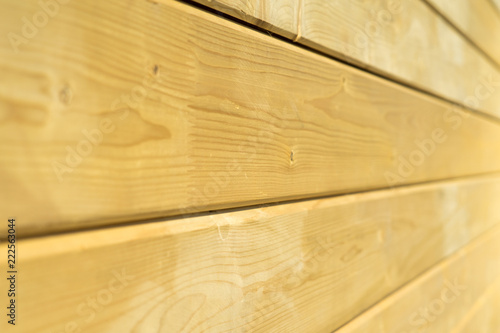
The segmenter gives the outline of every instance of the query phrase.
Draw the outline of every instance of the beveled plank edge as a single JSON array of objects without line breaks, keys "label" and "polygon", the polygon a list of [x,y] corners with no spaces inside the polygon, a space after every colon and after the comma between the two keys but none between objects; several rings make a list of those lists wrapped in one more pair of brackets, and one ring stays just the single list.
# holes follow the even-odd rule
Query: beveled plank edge
[{"label": "beveled plank edge", "polygon": [[[174,0],[189,4],[196,7],[204,8],[208,10],[219,11],[230,17],[228,19],[244,25],[251,25],[265,33],[266,30],[275,33],[290,43],[310,51],[346,64],[371,74],[393,82],[422,93],[452,104],[459,106],[495,122],[500,122],[500,111],[497,115],[494,111],[475,107],[475,99],[479,98],[472,92],[460,99],[451,97],[428,88],[426,85],[407,79],[378,67],[364,62],[355,58],[347,53],[331,48],[310,40],[303,37],[301,30],[302,23],[301,20],[304,1],[300,0],[298,12],[299,22],[296,33],[276,26],[271,22],[264,21],[254,17],[249,14],[242,15],[234,14],[235,10],[227,5],[220,4],[215,1],[207,0]],[[498,69],[500,74],[500,65],[497,63],[480,48],[465,37],[466,42],[471,44],[471,47],[485,57],[491,65]],[[496,76],[486,79],[500,86],[500,82],[496,83],[500,78]],[[464,35],[452,24],[445,20],[446,24],[451,24],[451,28],[464,37]],[[424,0],[418,0],[424,2],[424,4],[434,11],[434,8]],[[440,20],[445,18],[435,12]],[[484,82],[475,87],[484,87]],[[156,2],[167,1],[169,0],[155,0]]]},{"label": "beveled plank edge", "polygon": [[[380,323],[385,329],[385,324],[376,320],[383,315],[384,311],[396,305],[398,301],[405,298],[413,292],[423,286],[431,284],[436,281],[431,281],[446,272],[449,267],[453,267],[461,260],[467,257],[470,253],[478,250],[494,241],[498,242],[500,239],[500,225],[495,225],[449,256],[444,258],[432,267],[399,288],[395,290],[379,302],[364,311],[347,323],[332,332],[333,333],[344,333],[361,332],[360,330],[367,322],[374,321],[369,325],[373,328],[373,324]],[[500,280],[500,268],[497,273],[497,278],[493,286],[494,288]],[[380,332],[393,332],[390,327]],[[500,252],[496,255],[500,260]],[[409,317],[407,322],[410,324]],[[456,324],[460,326],[460,322]]]}]

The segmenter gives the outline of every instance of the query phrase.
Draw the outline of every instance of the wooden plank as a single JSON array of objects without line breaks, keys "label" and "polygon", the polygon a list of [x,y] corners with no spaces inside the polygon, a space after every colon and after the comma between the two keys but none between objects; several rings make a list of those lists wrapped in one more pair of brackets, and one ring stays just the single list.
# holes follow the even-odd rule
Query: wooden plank
[{"label": "wooden plank", "polygon": [[478,331],[488,333],[498,333],[498,329],[500,326],[500,317],[498,314],[500,307],[500,277],[495,282],[491,283],[486,289],[481,296],[476,298],[473,304],[471,304],[470,309],[461,319],[450,331],[450,333],[457,333],[461,332],[464,333]]},{"label": "wooden plank", "polygon": [[299,12],[298,7],[299,0],[275,0],[271,1],[237,0],[194,0],[208,7],[264,29],[291,39],[295,38],[298,27]]},{"label": "wooden plank", "polygon": [[[39,332],[63,332],[66,325],[93,332],[119,331],[140,333],[145,332],[331,332],[385,296],[500,222],[500,213],[492,199],[500,197],[500,175],[372,192],[194,217],[25,240],[18,241],[19,255],[19,320],[15,330]],[[117,276],[127,276],[123,283],[116,282]],[[6,333],[6,322],[1,320],[0,329]],[[468,274],[480,275],[482,266]],[[6,279],[1,279],[0,288],[5,291]],[[1,293],[0,300],[5,305],[6,293]],[[4,242],[0,249],[5,254]]]},{"label": "wooden plank", "polygon": [[[298,12],[297,30],[288,30],[283,36],[325,53],[365,68],[379,74],[439,96],[476,110],[480,110],[496,117],[500,117],[500,71],[480,52],[471,45],[455,30],[420,0],[335,1],[309,0],[295,0],[286,2],[288,6]],[[197,2],[231,15],[237,10],[242,9],[247,16],[235,15],[241,19],[254,23],[249,17],[260,20],[259,26],[270,26],[271,31],[281,33],[272,26],[285,26],[284,21],[290,19],[292,15],[284,14],[280,20],[275,16],[267,16],[261,11],[253,12],[247,8],[267,7],[266,3],[274,3],[274,1],[247,0],[244,7],[238,2],[223,0],[194,0]],[[481,38],[483,46],[488,45],[488,50],[498,50],[497,37],[500,33],[496,21]],[[455,1],[448,1],[447,6],[455,7]],[[488,22],[493,14],[487,12]],[[481,8],[481,15],[487,9]]]},{"label": "wooden plank", "polygon": [[[483,321],[476,322],[472,330],[464,330],[463,321],[474,307],[482,302],[481,298],[491,296],[486,293],[495,291],[500,281],[500,267],[498,263],[500,259],[500,227],[497,226],[449,258],[383,301],[336,332],[340,333],[355,332],[386,332],[461,332],[498,332],[498,326],[490,326],[490,323],[498,322],[498,319],[489,318],[486,313]],[[488,310],[494,312],[497,318],[499,307]],[[492,304],[498,304],[498,298],[491,298]]]},{"label": "wooden plank", "polygon": [[[21,222],[20,235],[36,234],[231,207],[356,191],[491,172],[500,170],[500,146],[491,143],[500,141],[500,125],[443,102],[285,43],[178,2],[168,1],[158,4],[145,1],[126,3],[116,0],[97,3],[87,0],[68,3],[49,24],[15,54],[5,38],[0,40],[1,73],[6,83],[0,86],[2,121],[0,125],[0,203],[0,215],[17,217]],[[7,5],[1,31],[18,27],[18,18],[39,8],[37,1],[11,1]]]},{"label": "wooden plank", "polygon": [[494,3],[489,0],[457,0],[452,2],[444,0],[426,0],[457,28],[470,39],[498,64],[500,64],[500,45],[498,42],[500,39],[500,16]]},{"label": "wooden plank", "polygon": [[[421,0],[342,1],[324,2],[320,0],[303,0],[303,10],[301,24],[301,38],[299,42],[337,56],[349,58],[360,64],[380,71],[385,75],[495,116],[500,117],[500,71],[469,43]],[[485,91],[483,79],[493,77],[497,83],[493,94]],[[500,30],[489,34],[499,34]]]}]

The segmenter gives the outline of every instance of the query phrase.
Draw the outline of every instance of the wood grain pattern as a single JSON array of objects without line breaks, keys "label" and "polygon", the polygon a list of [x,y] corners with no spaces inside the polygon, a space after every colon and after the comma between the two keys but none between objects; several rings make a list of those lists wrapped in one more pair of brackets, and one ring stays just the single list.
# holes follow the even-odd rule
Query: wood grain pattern
[{"label": "wood grain pattern", "polygon": [[[311,0],[296,0],[287,2],[287,8],[294,8],[298,22],[296,31],[290,27],[295,18],[290,21],[289,28],[285,33],[274,28],[275,25],[286,26],[283,22],[292,18],[288,12],[279,19],[275,16],[264,15],[264,11],[254,11],[250,9],[263,7],[275,1],[247,0],[244,6],[238,1],[232,2],[225,0],[194,0],[197,2],[254,24],[254,20],[259,20],[258,26],[269,26],[271,31],[279,33],[288,38],[330,55],[334,56],[395,80],[432,93],[470,108],[500,117],[500,71],[454,29],[420,0],[333,1]],[[498,20],[493,20],[494,13],[485,6],[478,6],[474,1],[475,15],[469,19],[477,24],[470,23],[467,28],[486,50],[498,57]],[[443,1],[454,12],[462,11],[455,1]],[[233,12],[242,9],[247,16],[243,17]],[[460,3],[473,3],[473,1],[461,0]]]},{"label": "wood grain pattern", "polygon": [[252,24],[261,28],[291,39],[295,38],[298,27],[299,13],[298,6],[299,0],[281,0],[265,1],[243,0],[195,0],[195,1],[208,7],[236,18]]},{"label": "wood grain pattern", "polygon": [[[63,332],[66,325],[91,332],[316,332],[331,332],[391,292],[500,222],[500,213],[494,203],[500,196],[500,176],[491,176],[307,201],[189,218],[24,240],[19,243],[19,285],[23,287],[17,301],[23,308],[16,330],[25,332]],[[492,252],[485,251],[485,261],[472,254],[470,259],[478,262],[466,276],[485,276],[499,269],[482,265],[491,264]],[[6,322],[1,320],[0,329],[4,332]],[[3,291],[6,281],[2,278],[0,285]],[[0,301],[7,296],[2,292]],[[5,242],[0,248],[4,252]]]},{"label": "wood grain pattern", "polygon": [[[169,1],[158,3],[135,1],[126,4],[117,0],[97,3],[87,0],[61,6],[59,14],[15,54],[6,39],[0,39],[1,76],[8,83],[0,85],[0,181],[2,185],[0,215],[17,217],[20,222],[19,235],[34,234],[267,202],[363,190],[491,172],[500,170],[500,147],[491,143],[500,141],[499,125],[434,99],[224,20],[181,3]],[[39,9],[37,2],[10,0],[0,32],[18,27],[18,18]]]},{"label": "wood grain pattern", "polygon": [[500,43],[497,42],[500,40],[500,16],[494,4],[491,0],[457,0],[452,2],[444,0],[425,0],[435,8],[465,35],[469,38],[498,64],[500,64]]},{"label": "wood grain pattern", "polygon": [[[383,301],[336,332],[341,333],[362,332],[393,333],[410,332],[449,332],[453,333],[462,332],[470,333],[477,332],[494,333],[498,332],[498,289],[500,282],[500,268],[498,264],[500,257],[500,228],[497,227],[471,243],[449,258]],[[480,307],[487,300],[494,308],[485,308],[485,313],[479,313],[476,307]]]},{"label": "wood grain pattern", "polygon": [[[500,118],[500,71],[469,43],[421,0],[338,1],[304,0],[301,24],[302,37],[299,42],[338,56],[345,56],[372,69],[377,69],[388,76],[422,89],[495,116]],[[482,79],[494,77],[496,87],[490,92],[486,92]],[[500,31],[496,31],[490,34],[498,34]]]}]

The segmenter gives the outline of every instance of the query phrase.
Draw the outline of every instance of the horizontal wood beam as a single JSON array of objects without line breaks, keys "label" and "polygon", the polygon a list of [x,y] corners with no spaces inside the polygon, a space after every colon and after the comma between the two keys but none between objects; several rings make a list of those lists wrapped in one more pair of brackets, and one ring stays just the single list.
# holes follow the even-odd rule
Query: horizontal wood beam
[{"label": "horizontal wood beam", "polygon": [[[493,333],[498,332],[498,307],[500,280],[500,229],[498,226],[469,244],[454,255],[434,267],[419,278],[414,280],[402,289],[391,295],[341,329],[336,333],[373,332],[395,333],[406,332],[478,332]],[[478,313],[484,307],[485,313]],[[484,305],[491,305],[495,307],[489,308]]]},{"label": "horizontal wood beam", "polygon": [[[193,0],[199,3],[283,36],[296,42],[394,80],[499,118],[500,114],[500,77],[499,62],[493,62],[464,38],[456,29],[445,21],[422,0],[338,1],[308,0],[287,0],[271,1],[251,0],[241,1],[219,0]],[[448,16],[462,13],[475,22],[469,25],[464,18],[456,17],[457,26],[463,28],[494,60],[499,61],[497,40],[498,30],[494,28],[500,21],[493,10],[488,12],[489,3],[481,8],[474,0],[447,1],[446,8]],[[447,0],[430,0],[432,4],[445,3]]]},{"label": "horizontal wood beam", "polygon": [[[35,235],[197,212],[376,189],[495,172],[500,169],[500,135],[499,124],[444,102],[286,43],[179,2],[118,1],[97,2],[86,0],[61,5],[58,14],[15,53],[7,38],[0,39],[1,73],[7,85],[0,86],[0,203],[0,215],[16,217],[20,221],[19,236]],[[3,13],[2,30],[23,31],[18,18],[41,10],[37,1],[8,0]]]},{"label": "horizontal wood beam", "polygon": [[425,0],[432,6],[457,29],[469,39],[498,65],[500,64],[500,43],[497,42],[500,40],[500,13],[493,2],[489,0],[457,0],[452,2],[444,0]]},{"label": "horizontal wood beam", "polygon": [[[188,218],[23,240],[19,242],[19,285],[22,289],[17,298],[23,319],[15,329],[36,332],[62,332],[68,327],[97,332],[113,331],[128,332],[268,332],[272,330],[287,332],[332,332],[359,314],[500,222],[500,212],[490,199],[500,197],[500,175],[359,194]],[[449,279],[462,278],[479,283],[498,270],[494,256],[499,245],[498,236],[491,245],[472,251],[463,265],[456,265]],[[415,307],[440,286],[432,280],[427,284],[430,294],[421,292],[408,303]],[[1,279],[0,287],[6,287],[7,280]],[[6,244],[2,243],[0,250],[6,254]],[[7,321],[0,321],[0,329],[4,329]],[[8,296],[2,292],[0,300]]]}]

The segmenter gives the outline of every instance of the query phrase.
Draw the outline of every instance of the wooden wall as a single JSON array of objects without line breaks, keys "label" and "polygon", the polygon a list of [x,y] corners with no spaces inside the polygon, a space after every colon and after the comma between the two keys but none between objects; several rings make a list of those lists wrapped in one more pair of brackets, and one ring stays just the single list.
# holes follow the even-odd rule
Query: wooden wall
[{"label": "wooden wall", "polygon": [[490,0],[341,0],[329,1],[311,0],[130,0],[126,1],[0,0],[0,134],[0,241],[2,274],[7,274],[8,219],[16,219],[16,326],[7,322],[9,280],[0,278],[1,332],[340,332],[451,332],[500,332],[500,31],[500,4]]}]

